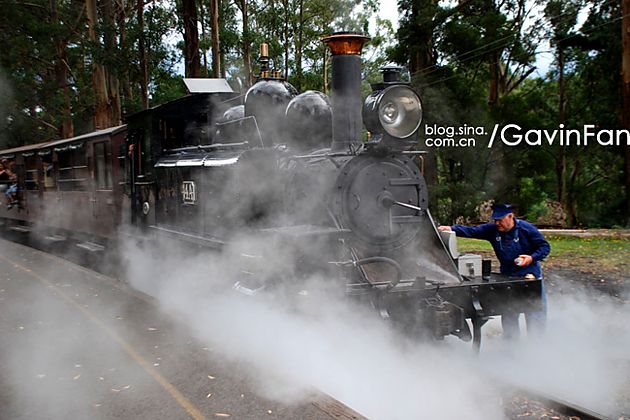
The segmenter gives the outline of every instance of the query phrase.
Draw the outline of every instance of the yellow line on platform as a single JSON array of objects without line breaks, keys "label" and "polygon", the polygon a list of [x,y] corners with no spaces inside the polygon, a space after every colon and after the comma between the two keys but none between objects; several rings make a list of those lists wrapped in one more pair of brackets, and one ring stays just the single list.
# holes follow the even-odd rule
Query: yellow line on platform
[{"label": "yellow line on platform", "polygon": [[120,345],[125,352],[139,365],[174,398],[179,405],[195,420],[205,420],[203,414],[173,385],[165,378],[128,343],[113,330],[96,317],[93,313],[81,305],[48,280],[28,268],[5,257],[0,255],[0,259],[20,270],[28,274],[56,292],[65,301],[77,309],[106,333],[111,338]]}]

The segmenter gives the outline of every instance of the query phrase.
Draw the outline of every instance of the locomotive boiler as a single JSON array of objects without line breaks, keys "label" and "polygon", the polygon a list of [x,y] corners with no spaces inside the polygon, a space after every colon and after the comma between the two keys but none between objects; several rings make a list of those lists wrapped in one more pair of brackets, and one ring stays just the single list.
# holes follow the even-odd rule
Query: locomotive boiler
[{"label": "locomotive boiler", "polygon": [[[383,82],[375,84],[365,101],[361,100],[361,50],[368,38],[357,34],[339,33],[323,38],[332,55],[332,96],[311,90],[300,94],[272,68],[265,46],[261,49],[260,78],[244,95],[234,92],[224,79],[187,80],[190,96],[129,116],[126,126],[0,153],[0,157],[15,158],[21,178],[19,208],[0,211],[0,217],[55,229],[50,237],[65,238],[74,231],[95,238],[116,238],[120,232],[115,226],[133,224],[147,235],[173,238],[205,248],[238,254],[241,274],[233,289],[254,296],[281,284],[283,289],[301,292],[305,283],[331,286],[377,310],[382,317],[411,333],[439,338],[452,334],[480,346],[481,328],[489,317],[509,312],[529,312],[541,309],[541,281],[490,275],[461,269],[439,236],[429,210],[428,193],[423,174],[423,152],[416,149],[423,108],[419,95],[401,79],[396,67],[383,69]],[[59,217],[71,198],[91,206],[72,206],[73,217]]]}]

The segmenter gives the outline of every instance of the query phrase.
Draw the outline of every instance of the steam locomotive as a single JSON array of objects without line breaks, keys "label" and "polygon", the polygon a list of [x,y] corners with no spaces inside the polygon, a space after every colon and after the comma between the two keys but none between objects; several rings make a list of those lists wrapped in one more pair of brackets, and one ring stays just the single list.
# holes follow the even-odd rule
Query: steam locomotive
[{"label": "steam locomotive", "polygon": [[[441,338],[451,334],[480,346],[481,328],[490,316],[511,312],[538,311],[541,307],[541,282],[479,273],[474,264],[462,264],[442,241],[429,212],[427,189],[422,173],[423,152],[415,151],[415,136],[422,120],[422,103],[417,93],[401,79],[396,67],[384,68],[384,82],[373,85],[373,92],[361,103],[361,50],[368,38],[357,34],[339,33],[323,38],[332,53],[332,103],[326,95],[311,90],[300,94],[276,72],[271,71],[266,45],[261,46],[261,76],[243,97],[221,79],[187,79],[190,96],[129,116],[127,125],[98,131],[78,137],[0,151],[0,159],[11,162],[17,177],[19,207],[0,210],[0,216],[10,228],[29,232],[37,227],[48,240],[61,242],[79,237],[78,245],[96,252],[120,234],[119,225],[135,225],[149,235],[163,236],[223,251],[241,237],[249,238],[240,250],[245,274],[233,287],[246,295],[260,293],[277,282],[316,278],[341,286],[348,296],[371,305],[385,318],[413,333]],[[272,255],[283,263],[264,266]],[[363,124],[370,136],[363,141]]]}]

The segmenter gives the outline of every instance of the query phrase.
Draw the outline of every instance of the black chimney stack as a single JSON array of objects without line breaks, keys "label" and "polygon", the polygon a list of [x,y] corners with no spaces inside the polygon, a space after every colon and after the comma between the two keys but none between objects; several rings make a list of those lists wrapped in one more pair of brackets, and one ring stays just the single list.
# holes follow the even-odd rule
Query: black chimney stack
[{"label": "black chimney stack", "polygon": [[362,127],[361,71],[361,51],[363,46],[370,38],[359,34],[347,33],[336,33],[321,40],[328,45],[332,54],[332,96],[333,118],[333,140],[330,151],[337,152],[348,151],[351,146],[359,147]]}]

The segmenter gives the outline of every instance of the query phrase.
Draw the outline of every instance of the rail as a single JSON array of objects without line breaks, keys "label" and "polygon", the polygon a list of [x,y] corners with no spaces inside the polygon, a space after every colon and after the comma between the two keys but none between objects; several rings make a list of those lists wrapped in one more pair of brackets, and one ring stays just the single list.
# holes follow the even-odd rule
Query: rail
[{"label": "rail", "polygon": [[[518,405],[527,407],[527,417],[540,418],[562,419],[567,418],[571,420],[599,420],[622,419],[625,417],[613,416],[610,414],[604,414],[559,397],[549,394],[542,393],[531,389],[511,385],[503,384],[502,388],[506,386],[508,390],[506,395],[514,401],[518,401]],[[514,413],[513,417],[520,418],[526,415],[522,413]],[[536,409],[543,411],[543,413],[535,413]]]}]

